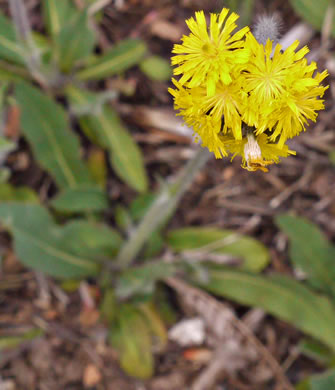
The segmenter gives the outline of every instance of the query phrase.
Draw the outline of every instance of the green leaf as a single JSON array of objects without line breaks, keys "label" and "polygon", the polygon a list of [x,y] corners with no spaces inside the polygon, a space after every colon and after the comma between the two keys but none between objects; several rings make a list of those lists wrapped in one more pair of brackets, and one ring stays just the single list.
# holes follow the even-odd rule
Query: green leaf
[{"label": "green leaf", "polygon": [[[5,155],[12,151],[16,149],[17,145],[12,141],[7,138],[0,136],[0,154],[2,155],[6,154]],[[0,106],[1,108],[1,104]]]},{"label": "green leaf", "polygon": [[145,194],[140,194],[131,202],[129,210],[131,217],[135,222],[139,222],[144,216],[147,211],[156,198],[156,194],[152,193],[143,193]]},{"label": "green leaf", "polygon": [[243,269],[258,272],[265,268],[269,262],[269,253],[266,247],[258,241],[250,237],[239,235],[232,231],[213,228],[202,227],[186,228],[173,230],[168,233],[167,242],[170,247],[177,252],[181,252],[191,250],[197,250],[204,253],[204,259],[207,253],[215,253],[231,255],[235,257],[240,258],[244,261],[240,268]]},{"label": "green leaf", "polygon": [[97,148],[90,151],[87,161],[87,165],[90,173],[92,177],[95,181],[102,189],[106,188],[108,171],[106,159],[104,151],[99,148]]},{"label": "green leaf", "polygon": [[[316,30],[321,31],[328,8],[331,2],[324,0],[320,1],[310,0],[289,0],[292,6],[298,15],[315,28]],[[335,36],[335,26],[333,23],[332,30],[332,35]]]},{"label": "green leaf", "polygon": [[115,294],[113,289],[112,288],[108,288],[104,293],[102,302],[100,306],[100,313],[102,317],[106,320],[109,325],[112,325],[114,320],[117,313],[117,304]]},{"label": "green leaf", "polygon": [[319,361],[319,362],[328,366],[335,363],[335,353],[323,344],[316,340],[312,339],[304,339],[300,341],[300,342],[298,347],[302,354],[312,359]]},{"label": "green leaf", "polygon": [[335,298],[335,250],[326,239],[318,227],[309,221],[303,218],[295,217],[288,215],[281,215],[276,218],[276,222],[282,231],[286,233],[290,240],[290,258],[294,265],[301,268],[307,274],[309,283],[314,287],[328,294],[332,294]]},{"label": "green leaf", "polygon": [[22,81],[27,78],[30,78],[30,75],[28,71],[22,66],[9,63],[2,60],[0,60],[0,81],[7,82],[18,82]]},{"label": "green leaf", "polygon": [[23,48],[19,44],[17,41],[15,28],[11,22],[0,12],[0,58],[1,58],[19,65],[24,65],[25,63],[24,56],[25,58],[25,52]]},{"label": "green leaf", "polygon": [[1,183],[0,186],[0,201],[4,202],[9,201],[14,201],[26,203],[38,203],[39,201],[38,196],[35,191],[28,187],[15,187],[8,183]]},{"label": "green leaf", "polygon": [[81,187],[65,189],[51,201],[51,206],[58,211],[65,212],[75,213],[88,212],[97,212],[102,211],[108,208],[109,206],[108,200],[106,192],[98,187],[93,187],[81,186]]},{"label": "green leaf", "polygon": [[19,83],[16,87],[16,96],[21,109],[21,124],[23,133],[30,143],[33,149],[35,157],[39,162],[53,177],[60,188],[64,188],[68,187],[73,188],[83,184],[93,184],[86,167],[80,158],[80,145],[78,139],[70,130],[64,109],[50,98],[42,93],[37,89],[25,83]]},{"label": "green leaf", "polygon": [[19,259],[27,266],[45,273],[52,276],[62,278],[77,278],[96,274],[98,270],[98,266],[93,259],[85,255],[79,256],[73,250],[73,242],[71,247],[65,230],[55,224],[47,210],[38,205],[27,205],[15,203],[2,203],[0,206],[0,220],[3,226],[12,233],[14,240],[14,245],[15,251]]},{"label": "green leaf", "polygon": [[169,62],[162,58],[156,55],[152,55],[140,62],[140,68],[147,76],[153,80],[160,81],[167,81],[171,78],[172,74],[172,69]]},{"label": "green leaf", "polygon": [[[140,192],[146,192],[148,184],[142,155],[140,149],[121,122],[116,112],[110,107],[104,106],[100,113],[83,115],[79,118],[79,122],[83,130],[92,141],[107,149],[110,153],[110,161],[113,168],[121,179],[122,179],[131,187]],[[77,105],[87,105],[94,95],[73,87],[66,90],[71,102]]]},{"label": "green leaf", "polygon": [[168,337],[166,327],[160,315],[153,302],[146,302],[138,305],[138,309],[142,312],[150,328],[153,335],[157,342],[155,346],[155,350],[159,349],[160,350],[164,349],[168,341]]},{"label": "green leaf", "polygon": [[70,71],[75,64],[86,59],[92,52],[95,44],[95,33],[89,25],[88,17],[86,12],[84,11],[78,13],[71,23],[67,24],[56,37],[58,59],[61,69],[66,72]]},{"label": "green leaf", "polygon": [[151,349],[152,345],[151,332],[148,323],[141,313],[135,308],[129,304],[124,304],[119,309],[118,316],[110,330],[110,341],[113,346],[119,353],[120,364],[127,374],[140,379],[147,379],[151,377],[153,373],[154,363]]},{"label": "green leaf", "polygon": [[143,255],[142,255],[144,259],[150,259],[158,255],[161,251],[164,245],[164,240],[161,232],[160,231],[157,231],[153,232],[150,238],[149,238],[144,246],[143,253]]},{"label": "green leaf", "polygon": [[[130,203],[129,211],[131,219],[135,222],[140,222],[149,208],[156,198],[156,194],[152,193],[143,193],[145,194],[140,194]],[[143,249],[142,256],[145,259],[149,259],[159,254],[164,245],[164,240],[160,228],[159,230],[154,231],[145,244]]]},{"label": "green leaf", "polygon": [[151,294],[154,290],[155,284],[157,281],[173,275],[176,271],[176,265],[164,262],[157,262],[155,263],[145,264],[141,266],[135,267],[130,268],[125,271],[121,273],[117,281],[116,288],[116,292],[117,296],[123,299],[131,296],[137,293],[145,294]]},{"label": "green leaf", "polygon": [[259,307],[285,321],[295,326],[315,338],[321,341],[335,351],[335,334],[334,330],[335,316],[335,308],[326,297],[319,295],[295,280],[282,276],[274,276],[266,277],[254,274],[215,267],[208,268],[208,275],[209,279],[208,283],[200,283],[203,287],[215,294],[221,296],[234,300],[242,304]]},{"label": "green leaf", "polygon": [[114,216],[115,222],[117,226],[122,232],[129,233],[133,227],[133,221],[131,217],[127,208],[120,204],[119,204],[115,207],[114,212]]},{"label": "green leaf", "polygon": [[328,390],[335,389],[335,370],[331,370],[319,375],[315,375],[311,378],[310,382],[311,390]]},{"label": "green leaf", "polygon": [[28,341],[34,340],[35,338],[43,336],[44,332],[42,329],[37,328],[33,328],[33,329],[27,331],[23,334],[16,336],[11,336],[1,337],[0,340],[0,351],[3,349],[15,348],[19,346],[21,344]]},{"label": "green leaf", "polygon": [[97,260],[102,259],[111,258],[115,256],[122,243],[122,239],[119,233],[115,230],[102,224],[90,222],[81,219],[75,220],[69,222],[63,226],[63,233],[66,244],[74,253],[80,256],[88,255],[97,259]]},{"label": "green leaf", "polygon": [[122,72],[138,63],[143,57],[147,50],[146,44],[142,41],[137,39],[128,39],[121,42],[99,58],[92,64],[77,74],[77,77],[82,80],[99,80]]},{"label": "green leaf", "polygon": [[49,34],[54,37],[59,34],[59,33],[63,28],[69,21],[77,12],[75,8],[72,3],[68,0],[44,0],[42,4],[43,4],[43,9],[44,19],[46,23],[46,27]]}]

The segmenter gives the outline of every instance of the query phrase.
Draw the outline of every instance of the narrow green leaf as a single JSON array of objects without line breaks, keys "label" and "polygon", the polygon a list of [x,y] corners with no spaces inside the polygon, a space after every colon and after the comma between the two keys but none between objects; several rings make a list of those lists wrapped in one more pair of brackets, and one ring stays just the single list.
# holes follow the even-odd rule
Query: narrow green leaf
[{"label": "narrow green leaf", "polygon": [[1,337],[0,340],[0,351],[3,349],[15,348],[19,346],[21,344],[25,342],[33,340],[38,337],[41,337],[44,333],[44,331],[38,328],[34,328],[32,329],[27,331],[23,334],[17,336],[13,336]]},{"label": "narrow green leaf", "polygon": [[106,320],[109,326],[111,326],[112,325],[117,313],[117,304],[116,297],[114,291],[115,290],[111,288],[107,288],[103,296],[102,302],[100,306],[100,314],[102,318]]},{"label": "narrow green leaf", "polygon": [[124,304],[119,309],[117,318],[110,330],[110,340],[113,346],[118,351],[121,367],[130,375],[142,379],[147,379],[151,377],[153,373],[153,365],[154,363],[151,349],[152,347],[151,332],[148,323],[141,313],[135,308],[129,304]]},{"label": "narrow green leaf", "polygon": [[[322,29],[323,23],[329,6],[331,2],[327,0],[318,1],[312,0],[290,0],[291,5],[299,16],[300,16],[307,22],[319,31]],[[335,26],[333,23],[332,30],[332,35],[335,36]]]},{"label": "narrow green leaf", "polygon": [[[124,180],[131,187],[140,192],[145,192],[148,186],[144,163],[140,148],[137,145],[121,122],[116,112],[111,107],[103,106],[100,112],[84,115],[79,118],[79,122],[83,130],[92,141],[107,149],[110,153],[110,162],[113,168],[120,178]],[[76,105],[88,105],[92,99],[93,95],[73,87],[66,90],[71,102]]]},{"label": "narrow green leaf", "polygon": [[21,124],[23,133],[30,143],[33,149],[35,157],[39,162],[53,177],[59,187],[64,188],[68,187],[74,188],[82,184],[93,184],[86,167],[80,158],[80,147],[78,139],[70,130],[66,116],[63,108],[37,89],[24,83],[19,83],[16,87],[16,96],[21,109]]},{"label": "narrow green leaf", "polygon": [[294,265],[301,268],[307,274],[309,283],[314,287],[335,297],[335,249],[326,239],[318,227],[309,221],[303,218],[295,217],[288,215],[281,215],[276,218],[276,222],[280,228],[287,234],[290,240],[290,258]]},{"label": "narrow green leaf", "polygon": [[44,19],[46,23],[46,27],[49,34],[54,37],[59,33],[62,29],[72,18],[77,12],[75,8],[72,3],[68,0],[44,0],[42,4],[43,8]]},{"label": "narrow green leaf", "polygon": [[[12,151],[16,149],[17,145],[12,141],[5,137],[1,136],[0,137],[0,154],[2,155],[6,154],[5,155]],[[0,103],[0,109],[2,109],[3,108],[1,102]]]},{"label": "narrow green leaf", "polygon": [[77,278],[96,274],[98,270],[98,266],[93,259],[84,255],[80,256],[76,254],[70,246],[64,230],[55,224],[47,210],[38,205],[26,205],[15,203],[2,203],[0,206],[0,220],[2,225],[12,233],[14,240],[14,245],[15,251],[19,259],[27,266],[45,273],[52,276],[62,278]]},{"label": "narrow green leaf", "polygon": [[155,283],[160,280],[166,277],[172,276],[176,271],[176,265],[163,262],[155,262],[157,263],[145,264],[141,266],[135,267],[130,268],[122,273],[117,280],[116,291],[117,296],[121,298],[127,298],[137,293],[146,294],[150,294],[154,291]]},{"label": "narrow green leaf", "polygon": [[147,76],[153,80],[162,81],[167,81],[171,78],[172,74],[172,69],[170,63],[162,57],[152,55],[140,62],[140,68]]},{"label": "narrow green leaf", "polygon": [[0,58],[1,58],[19,65],[24,65],[25,63],[24,59],[25,53],[24,49],[21,47],[17,41],[15,28],[11,22],[0,12]]},{"label": "narrow green leaf", "polygon": [[72,22],[66,25],[60,32],[56,38],[58,59],[61,69],[66,72],[70,71],[77,62],[85,60],[92,52],[95,44],[95,33],[89,25],[88,17],[86,12],[82,11],[76,15]]},{"label": "narrow green leaf", "polygon": [[143,194],[139,194],[131,203],[129,208],[129,212],[131,217],[134,221],[134,222],[138,222],[142,219],[149,208],[154,201],[156,197],[156,194],[152,193],[145,193]]},{"label": "narrow green leaf", "polygon": [[103,189],[106,188],[107,182],[108,170],[107,163],[104,150],[98,148],[90,150],[89,155],[87,161],[87,165],[90,173],[92,177],[95,181],[99,187]]},{"label": "narrow green leaf", "polygon": [[221,296],[234,300],[242,304],[262,308],[269,313],[274,315],[321,341],[335,351],[335,334],[334,330],[335,316],[335,308],[326,297],[317,294],[300,283],[287,277],[274,275],[269,277],[262,276],[244,272],[227,269],[213,267],[208,269],[208,273],[209,279],[208,283],[200,283],[203,287],[215,294]]},{"label": "narrow green leaf", "polygon": [[153,302],[145,302],[137,306],[146,319],[152,333],[154,337],[157,341],[155,347],[155,349],[163,350],[166,345],[168,340],[168,336],[166,327],[158,311]]},{"label": "narrow green leaf", "polygon": [[121,42],[109,51],[96,60],[93,64],[91,64],[86,68],[78,73],[77,77],[82,80],[99,80],[119,73],[124,71],[138,63],[143,57],[147,49],[145,44],[143,41],[135,39],[129,39]]},{"label": "narrow green leaf", "polygon": [[98,187],[94,187],[80,186],[82,187],[70,188],[66,189],[54,198],[51,202],[52,207],[58,211],[65,212],[71,212],[75,213],[101,211],[107,209],[109,205],[107,196],[106,192]]},{"label": "narrow green leaf", "polygon": [[0,186],[0,201],[4,202],[9,201],[14,201],[26,203],[38,203],[39,201],[38,196],[35,191],[28,187],[15,187],[8,183],[1,183]]},{"label": "narrow green leaf", "polygon": [[7,82],[19,82],[31,77],[29,73],[26,68],[20,65],[13,64],[2,60],[0,60],[0,81]]},{"label": "narrow green leaf", "polygon": [[[157,196],[153,193],[144,193],[138,195],[131,203],[129,209],[130,217],[135,223],[140,221],[142,219],[149,208],[154,201]],[[143,259],[149,259],[154,257],[159,254],[162,249],[164,245],[164,240],[160,229],[156,229],[148,239],[146,243],[143,248],[142,255]]]},{"label": "narrow green leaf", "polygon": [[180,252],[191,250],[197,250],[204,253],[204,259],[207,253],[215,253],[231,255],[237,258],[241,258],[243,262],[240,268],[243,269],[258,272],[265,268],[269,262],[269,253],[266,247],[258,241],[250,237],[238,235],[232,231],[213,228],[201,227],[189,228],[185,228],[173,230],[168,233],[167,240],[168,245],[175,251]]},{"label": "narrow green leaf", "polygon": [[330,370],[322,374],[313,376],[310,381],[311,389],[312,390],[328,390],[335,389],[335,370]]},{"label": "narrow green leaf", "polygon": [[69,222],[63,226],[64,241],[66,241],[66,246],[70,248],[76,254],[80,256],[90,255],[98,260],[100,259],[104,260],[109,259],[115,256],[122,243],[122,239],[119,233],[115,230],[100,223],[89,222],[84,220],[78,219]]},{"label": "narrow green leaf", "polygon": [[314,339],[304,339],[300,341],[298,346],[299,350],[302,354],[323,364],[329,366],[332,364],[335,364],[335,353],[323,344],[318,341]]}]

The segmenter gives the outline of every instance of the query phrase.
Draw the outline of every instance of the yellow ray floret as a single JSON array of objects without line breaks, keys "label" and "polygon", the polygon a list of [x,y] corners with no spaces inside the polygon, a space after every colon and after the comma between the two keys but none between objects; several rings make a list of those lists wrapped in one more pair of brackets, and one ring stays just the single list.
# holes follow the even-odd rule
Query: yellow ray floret
[{"label": "yellow ray floret", "polygon": [[239,17],[236,13],[232,13],[228,16],[229,10],[224,8],[220,14],[211,14],[209,29],[203,11],[196,12],[195,19],[193,17],[186,21],[191,32],[189,35],[182,38],[183,43],[175,45],[172,52],[177,55],[172,57],[172,64],[177,66],[174,70],[174,75],[183,75],[179,81],[182,84],[188,83],[189,88],[205,85],[208,95],[215,94],[216,84],[219,80],[228,85],[232,80],[230,73],[235,64],[247,63],[250,52],[244,48],[244,42],[242,39],[249,29],[247,26],[234,34],[231,33],[238,27],[235,22]]},{"label": "yellow ray floret", "polygon": [[251,51],[249,62],[246,69],[242,72],[242,76],[245,80],[244,89],[248,94],[249,103],[248,108],[242,115],[242,119],[250,126],[255,126],[257,135],[268,130],[272,131],[271,141],[275,141],[280,135],[278,146],[282,147],[287,139],[298,135],[305,127],[309,120],[316,121],[317,111],[324,108],[323,102],[320,98],[328,87],[319,85],[328,74],[327,71],[314,75],[316,68],[315,62],[308,64],[305,58],[309,48],[305,47],[296,52],[299,41],[295,42],[284,51],[279,43],[274,49],[270,39],[265,46],[258,43],[250,32],[246,38],[246,45]]}]

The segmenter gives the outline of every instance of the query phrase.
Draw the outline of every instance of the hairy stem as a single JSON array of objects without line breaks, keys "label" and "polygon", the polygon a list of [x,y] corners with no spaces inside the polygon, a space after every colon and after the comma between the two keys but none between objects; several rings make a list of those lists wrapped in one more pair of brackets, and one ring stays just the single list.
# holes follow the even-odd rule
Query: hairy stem
[{"label": "hairy stem", "polygon": [[133,262],[139,253],[146,241],[150,238],[151,234],[161,226],[173,213],[177,207],[179,202],[186,191],[187,191],[197,174],[210,158],[211,154],[207,149],[199,148],[193,157],[189,160],[187,164],[173,182],[162,185],[155,200],[146,213],[142,220],[133,232],[120,251],[117,258],[117,263],[119,267],[124,268]]}]

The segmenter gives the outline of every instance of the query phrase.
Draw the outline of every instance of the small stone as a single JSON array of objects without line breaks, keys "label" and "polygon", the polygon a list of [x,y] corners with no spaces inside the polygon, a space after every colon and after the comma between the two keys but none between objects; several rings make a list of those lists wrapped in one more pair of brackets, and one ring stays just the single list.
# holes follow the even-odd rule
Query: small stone
[{"label": "small stone", "polygon": [[86,389],[87,388],[92,387],[97,385],[101,380],[102,376],[99,370],[96,366],[92,364],[88,364],[85,368],[83,376],[83,383]]}]

